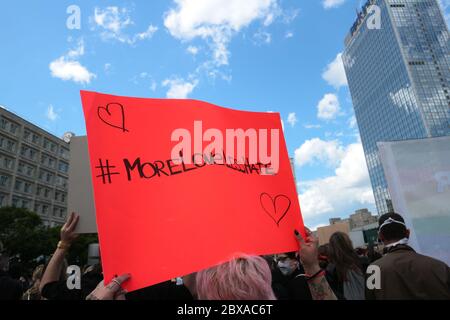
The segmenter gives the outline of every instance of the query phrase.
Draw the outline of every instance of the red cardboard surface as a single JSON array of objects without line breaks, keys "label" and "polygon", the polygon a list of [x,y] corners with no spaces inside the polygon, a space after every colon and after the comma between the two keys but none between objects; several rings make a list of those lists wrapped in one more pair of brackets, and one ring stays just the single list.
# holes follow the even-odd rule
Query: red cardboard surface
[{"label": "red cardboard surface", "polygon": [[[305,234],[294,180],[281,126],[279,114],[237,111],[194,100],[146,99],[114,96],[92,92],[82,91],[81,95],[86,123],[102,262],[106,284],[115,275],[130,273],[132,278],[123,287],[130,291],[135,290],[198,271],[231,259],[238,253],[261,255],[293,251],[299,249],[294,236],[294,228]],[[261,166],[253,165],[220,163],[214,160],[221,153],[215,150],[212,162],[202,165],[171,162],[171,151],[178,142],[171,141],[172,132],[178,128],[189,129],[194,140],[194,121],[202,121],[203,132],[210,128],[218,128],[225,137],[226,129],[279,129],[279,169],[277,175],[261,175]],[[203,142],[201,146],[205,147],[211,142]]]}]

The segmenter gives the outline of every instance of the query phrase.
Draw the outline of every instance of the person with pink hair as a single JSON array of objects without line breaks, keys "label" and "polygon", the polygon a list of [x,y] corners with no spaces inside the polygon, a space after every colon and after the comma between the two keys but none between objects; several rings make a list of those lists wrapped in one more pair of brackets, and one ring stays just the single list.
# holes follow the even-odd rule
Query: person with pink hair
[{"label": "person with pink hair", "polygon": [[[202,300],[276,300],[271,284],[272,280],[271,271],[267,262],[262,257],[251,255],[240,254],[229,261],[213,267],[183,277],[184,284],[195,298]],[[295,235],[299,243],[299,256],[305,270],[305,277],[313,300],[337,300],[325,277],[325,272],[319,267],[318,241],[307,228],[306,232],[307,238],[303,239],[299,232],[295,231]],[[89,295],[88,299],[97,300],[108,300],[124,298],[121,284],[129,279],[131,275],[123,275],[114,279],[107,285],[102,283]]]},{"label": "person with pink hair", "polygon": [[196,286],[197,296],[199,300],[277,300],[271,286],[272,280],[271,271],[266,261],[261,257],[241,254],[230,261],[208,269],[203,270],[197,273],[196,280]]}]

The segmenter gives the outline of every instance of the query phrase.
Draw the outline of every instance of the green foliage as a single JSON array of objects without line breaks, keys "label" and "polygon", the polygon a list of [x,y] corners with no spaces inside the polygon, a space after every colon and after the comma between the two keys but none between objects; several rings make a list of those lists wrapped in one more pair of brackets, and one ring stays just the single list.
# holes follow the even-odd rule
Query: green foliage
[{"label": "green foliage", "polygon": [[[50,228],[43,225],[40,217],[36,214],[25,209],[12,207],[4,207],[0,209],[0,241],[3,247],[3,251],[12,258],[12,262],[15,268],[20,270],[21,273],[31,273],[33,268],[38,264],[37,258],[44,256],[47,260],[52,253],[53,253],[60,238],[60,227],[56,227]],[[69,264],[75,264],[81,267],[87,263],[87,249],[89,244],[98,242],[97,235],[80,235],[77,240],[73,243],[67,257]]]}]

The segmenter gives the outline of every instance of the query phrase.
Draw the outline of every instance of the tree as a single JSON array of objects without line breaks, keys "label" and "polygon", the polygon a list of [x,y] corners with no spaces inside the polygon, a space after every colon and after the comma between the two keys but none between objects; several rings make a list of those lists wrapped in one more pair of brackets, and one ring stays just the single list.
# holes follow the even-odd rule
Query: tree
[{"label": "tree", "polygon": [[[11,257],[17,271],[16,272],[22,274],[29,274],[38,263],[37,258],[42,256],[47,258],[53,253],[60,238],[60,227],[56,227],[48,228],[43,225],[40,217],[36,214],[25,209],[12,207],[4,207],[0,209],[0,243],[2,243],[4,252]],[[75,264],[81,267],[87,263],[87,249],[89,244],[98,242],[97,235],[80,235],[69,250],[67,258],[69,264]]]},{"label": "tree", "polygon": [[21,264],[21,269],[27,269],[31,268],[36,264],[35,259],[42,255],[48,255],[51,251],[49,244],[55,240],[49,237],[50,235],[42,224],[40,217],[36,214],[25,209],[12,207],[4,207],[0,209],[0,240],[3,245],[5,253]]}]

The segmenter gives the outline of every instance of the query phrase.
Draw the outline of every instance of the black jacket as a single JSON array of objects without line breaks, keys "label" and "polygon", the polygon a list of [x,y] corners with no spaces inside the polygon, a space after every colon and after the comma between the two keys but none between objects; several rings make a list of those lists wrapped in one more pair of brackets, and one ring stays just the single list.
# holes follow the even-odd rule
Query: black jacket
[{"label": "black jacket", "polygon": [[23,286],[21,282],[10,277],[9,274],[3,271],[0,271],[0,300],[20,300],[22,296],[23,292]]}]

